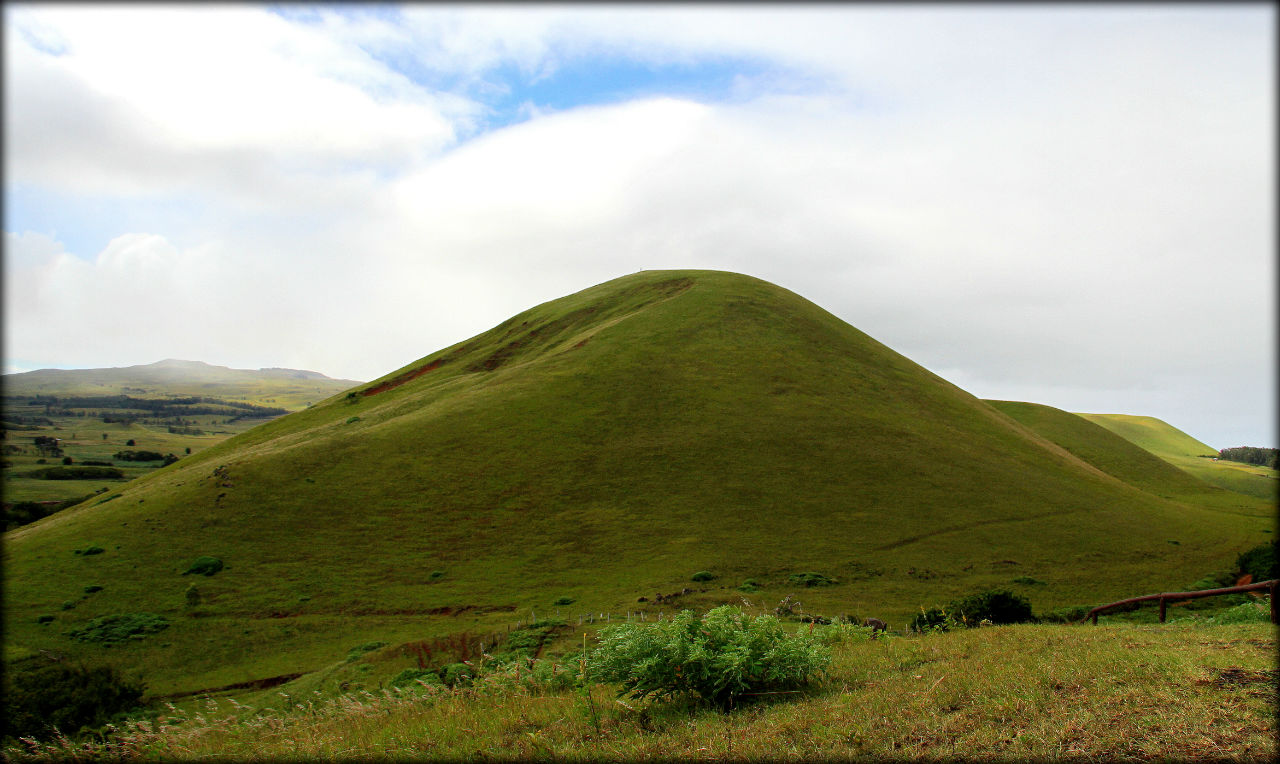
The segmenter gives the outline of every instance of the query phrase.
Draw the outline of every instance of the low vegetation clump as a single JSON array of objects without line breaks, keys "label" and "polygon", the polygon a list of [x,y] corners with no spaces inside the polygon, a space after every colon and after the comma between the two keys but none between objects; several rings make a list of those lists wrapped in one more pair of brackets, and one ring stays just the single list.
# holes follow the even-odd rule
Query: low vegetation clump
[{"label": "low vegetation clump", "polygon": [[208,556],[201,556],[196,559],[182,575],[187,575],[191,574],[209,576],[216,574],[224,568],[224,564],[222,560],[216,557]]},{"label": "low vegetation clump", "polygon": [[958,627],[975,627],[983,625],[1002,625],[1035,622],[1030,602],[1025,598],[1006,590],[989,590],[956,600],[943,607],[935,607],[928,610],[921,609],[909,625],[912,631],[948,630]]},{"label": "low vegetation clump", "polygon": [[750,617],[734,606],[721,606],[700,617],[687,609],[666,622],[645,625],[627,624],[602,629],[600,645],[586,659],[586,671],[592,680],[622,685],[621,694],[638,698],[687,696],[720,709],[728,709],[744,697],[792,689],[821,674],[830,662],[830,650],[806,634],[791,635],[776,617],[765,615]]},{"label": "low vegetation clump", "polygon": [[746,593],[754,593],[758,592],[760,587],[757,581],[750,578],[743,581],[737,588],[737,590]]},{"label": "low vegetation clump", "polygon": [[140,682],[126,679],[113,667],[76,665],[59,662],[45,665],[8,666],[5,671],[4,700],[5,734],[11,738],[51,739],[60,734],[75,735],[83,730],[101,727],[117,715],[138,707],[146,687]]},{"label": "low vegetation clump", "polygon": [[161,461],[165,459],[165,455],[155,451],[139,450],[124,450],[114,454],[113,459],[124,461],[142,462],[151,461]]},{"label": "low vegetation clump", "polygon": [[1243,575],[1250,575],[1255,583],[1280,578],[1280,555],[1278,551],[1280,547],[1280,540],[1274,540],[1269,543],[1257,546],[1239,555],[1236,562],[1237,570]]},{"label": "low vegetation clump", "polygon": [[116,614],[94,618],[80,629],[68,632],[68,636],[79,641],[107,645],[119,643],[132,639],[140,639],[168,628],[169,624],[166,618],[157,614],[145,613]]},{"label": "low vegetation clump", "polygon": [[822,587],[836,585],[837,581],[821,573],[809,572],[803,572],[790,575],[788,580],[793,584],[806,587]]},{"label": "low vegetation clump", "polygon": [[105,549],[102,547],[95,544],[90,544],[84,548],[73,550],[76,555],[90,556],[104,553]]},{"label": "low vegetation clump", "polygon": [[691,580],[695,582],[704,582],[713,580],[717,577],[709,571],[704,570],[696,572],[691,576]]},{"label": "low vegetation clump", "polygon": [[98,479],[119,479],[124,477],[124,473],[117,468],[111,467],[85,466],[56,466],[31,471],[26,473],[26,477],[47,480],[75,480]]}]

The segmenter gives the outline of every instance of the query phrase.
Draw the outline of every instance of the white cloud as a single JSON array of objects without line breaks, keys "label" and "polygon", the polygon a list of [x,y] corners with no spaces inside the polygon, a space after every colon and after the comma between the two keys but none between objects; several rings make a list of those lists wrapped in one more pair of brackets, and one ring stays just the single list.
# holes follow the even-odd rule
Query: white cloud
[{"label": "white cloud", "polygon": [[[63,363],[117,365],[175,356],[241,366],[289,365],[368,379],[478,332],[533,304],[642,268],[709,267],[746,272],[787,286],[980,396],[1005,397],[1008,391],[1060,407],[1113,399],[1176,424],[1203,420],[1174,412],[1212,409],[1225,434],[1191,433],[1204,440],[1247,442],[1249,412],[1273,412],[1273,38],[1259,26],[1273,10],[1177,8],[927,8],[833,7],[405,8],[400,19],[323,11],[315,22],[292,21],[251,9],[6,9],[8,182],[34,183],[70,194],[195,195],[202,205],[191,226],[122,234],[88,262],[60,252],[47,236],[6,234],[9,287],[25,317],[6,326],[12,356]],[[727,104],[664,98],[544,113],[529,103],[527,121],[455,144],[479,123],[485,90],[511,87],[504,66],[537,77],[605,51],[653,63],[739,57],[773,64],[747,94]],[[75,335],[121,306],[165,320],[110,347]],[[1204,403],[1231,388],[1233,410]],[[794,72],[813,85],[798,91],[785,85]]]}]

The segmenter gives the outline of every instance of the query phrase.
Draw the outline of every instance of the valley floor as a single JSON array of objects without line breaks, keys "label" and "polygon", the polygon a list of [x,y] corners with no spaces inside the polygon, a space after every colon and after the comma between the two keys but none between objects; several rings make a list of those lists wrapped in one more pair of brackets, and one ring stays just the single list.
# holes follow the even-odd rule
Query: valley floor
[{"label": "valley floor", "polygon": [[1273,760],[1277,753],[1276,626],[1266,623],[1215,625],[1189,619],[1164,625],[1010,626],[836,644],[833,665],[824,678],[800,693],[777,695],[724,714],[677,702],[646,703],[616,698],[611,687],[555,689],[526,672],[494,672],[465,690],[430,687],[305,698],[274,690],[236,699],[206,699],[123,730],[111,745],[61,746],[5,751],[11,761],[97,754],[134,760],[216,758],[290,760],[343,759],[693,759],[839,759],[1150,760]]}]

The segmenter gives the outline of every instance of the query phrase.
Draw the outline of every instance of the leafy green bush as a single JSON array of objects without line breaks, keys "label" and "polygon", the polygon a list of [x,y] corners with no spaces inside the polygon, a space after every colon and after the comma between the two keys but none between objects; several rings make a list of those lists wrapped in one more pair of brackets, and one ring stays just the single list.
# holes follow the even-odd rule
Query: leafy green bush
[{"label": "leafy green bush", "polygon": [[1245,602],[1215,614],[1211,619],[1215,624],[1264,623],[1270,621],[1269,606],[1253,602]]},{"label": "leafy green bush", "polygon": [[749,578],[743,581],[737,588],[737,590],[746,593],[754,593],[759,591],[759,585],[757,581]]},{"label": "leafy green bush", "polygon": [[913,632],[949,631],[964,625],[944,607],[935,607],[925,610],[921,607],[920,611],[909,624],[908,628]]},{"label": "leafy green bush", "polygon": [[222,570],[224,565],[223,561],[218,558],[209,556],[201,556],[196,559],[182,575],[195,574],[200,575],[211,576]]},{"label": "leafy green bush", "polygon": [[1239,555],[1236,562],[1237,570],[1241,575],[1248,574],[1252,575],[1254,583],[1280,578],[1280,558],[1277,554],[1277,550],[1280,545],[1280,540],[1274,540],[1269,543],[1260,545]]},{"label": "leafy green bush", "polygon": [[1026,598],[1006,590],[990,590],[963,598],[952,603],[950,609],[958,619],[970,626],[977,626],[979,622],[985,619],[995,624],[1010,624],[1034,621],[1031,604]]},{"label": "leafy green bush", "polygon": [[74,550],[74,554],[88,556],[104,553],[104,548],[91,544],[85,548]]},{"label": "leafy green bush", "polygon": [[687,609],[666,622],[618,625],[602,629],[600,645],[587,657],[586,670],[591,680],[622,684],[621,695],[664,698],[686,695],[726,711],[744,696],[799,686],[826,668],[831,658],[829,649],[807,634],[790,635],[776,617],[765,615],[751,618],[734,606],[721,606],[700,617]]},{"label": "leafy green bush", "polygon": [[1027,576],[1021,576],[1011,579],[1013,583],[1028,585],[1045,585],[1046,582]]},{"label": "leafy green bush", "polygon": [[439,671],[439,677],[445,685],[451,688],[470,685],[478,673],[472,665],[464,662],[446,664]]},{"label": "leafy green bush", "polygon": [[695,573],[691,576],[691,580],[697,582],[703,582],[712,580],[716,578],[714,574],[708,571],[704,570]]},{"label": "leafy green bush", "polygon": [[[143,461],[161,461],[165,459],[165,455],[158,452],[142,450],[138,451],[128,450],[124,450],[114,454],[112,458],[117,460],[142,462]],[[127,445],[133,445],[132,440]]]},{"label": "leafy green bush", "polygon": [[835,580],[830,578],[823,574],[812,572],[804,572],[790,575],[789,579],[791,583],[807,587],[813,587],[830,586],[839,583]]},{"label": "leafy green bush", "polygon": [[428,575],[428,579],[433,581],[438,580],[444,577],[445,575],[444,571],[440,570],[434,570]]},{"label": "leafy green bush", "polygon": [[169,626],[168,620],[156,613],[145,613],[118,614],[99,617],[91,620],[81,629],[68,632],[68,636],[80,641],[103,644],[113,644],[132,639],[141,639],[147,635],[161,631]]},{"label": "leafy green bush", "polygon": [[138,706],[145,690],[141,682],[126,680],[114,667],[89,667],[57,663],[35,667],[28,666],[15,670],[12,666],[5,672],[4,713],[7,736],[46,739],[55,737],[55,731],[74,736],[84,730],[102,726],[118,714],[129,711]]},{"label": "leafy green bush", "polygon": [[553,605],[562,606],[573,604],[576,600],[574,598],[563,596],[553,602]]},{"label": "leafy green bush", "polygon": [[89,585],[84,587],[83,592],[86,594],[91,594],[103,590],[104,587],[100,585]]},{"label": "leafy green bush", "polygon": [[347,664],[353,662],[368,653],[386,646],[388,643],[381,641],[372,641],[355,647],[350,650],[346,659]]},{"label": "leafy green bush", "polygon": [[429,685],[440,686],[444,686],[438,674],[433,669],[416,669],[412,668],[403,670],[389,681],[388,685],[392,687],[397,687],[412,686],[420,681]]},{"label": "leafy green bush", "polygon": [[870,627],[838,620],[829,624],[817,626],[812,631],[813,637],[823,644],[827,645],[864,642],[871,640],[876,632]]}]

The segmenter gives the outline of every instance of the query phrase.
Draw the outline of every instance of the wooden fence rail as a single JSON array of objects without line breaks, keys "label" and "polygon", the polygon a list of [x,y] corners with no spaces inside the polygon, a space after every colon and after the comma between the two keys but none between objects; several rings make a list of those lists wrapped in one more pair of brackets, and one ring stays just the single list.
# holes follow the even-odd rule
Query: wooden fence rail
[{"label": "wooden fence rail", "polygon": [[1093,625],[1097,624],[1098,615],[1105,612],[1125,605],[1155,600],[1159,601],[1159,620],[1162,624],[1166,619],[1166,602],[1177,601],[1244,592],[1267,590],[1270,595],[1270,617],[1273,624],[1280,623],[1278,615],[1276,595],[1280,578],[1251,584],[1215,589],[1186,592],[1170,592],[1147,595],[1121,600],[1093,608],[1077,624],[1091,619]]}]

